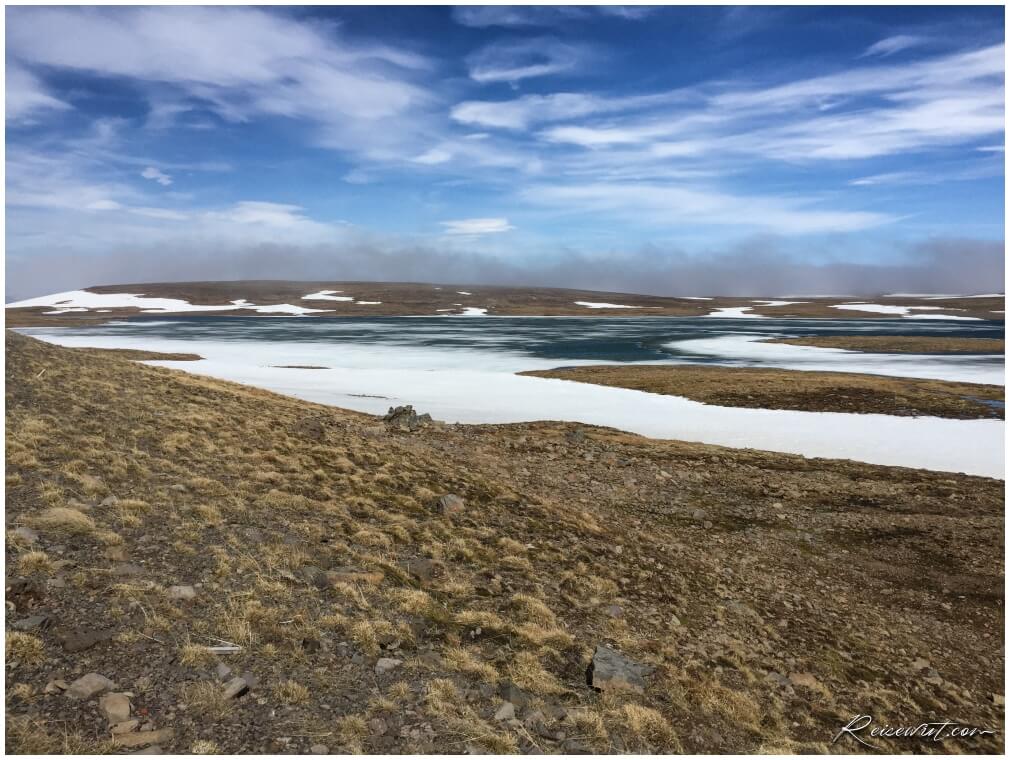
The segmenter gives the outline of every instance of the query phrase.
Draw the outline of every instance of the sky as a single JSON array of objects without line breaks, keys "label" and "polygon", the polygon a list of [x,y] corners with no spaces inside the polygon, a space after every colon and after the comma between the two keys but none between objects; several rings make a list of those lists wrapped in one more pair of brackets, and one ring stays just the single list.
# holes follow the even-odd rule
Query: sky
[{"label": "sky", "polygon": [[6,7],[6,289],[7,301],[86,285],[199,279],[364,279],[548,285],[673,295],[874,292],[989,292],[1004,276],[1004,28],[1002,7],[279,7]]}]

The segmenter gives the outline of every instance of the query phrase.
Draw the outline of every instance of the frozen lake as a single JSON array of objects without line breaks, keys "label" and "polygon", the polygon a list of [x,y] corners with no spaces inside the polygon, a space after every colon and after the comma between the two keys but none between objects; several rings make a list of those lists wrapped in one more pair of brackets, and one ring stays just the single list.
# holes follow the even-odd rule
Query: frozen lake
[{"label": "frozen lake", "polygon": [[[465,423],[565,420],[610,426],[648,436],[1003,477],[1003,422],[998,420],[956,420],[714,407],[681,398],[559,380],[516,376],[517,371],[599,363],[700,363],[842,371],[1003,384],[1003,356],[870,355],[838,350],[759,343],[763,338],[839,334],[1003,337],[1003,323],[888,320],[820,320],[551,317],[547,318],[457,317],[343,318],[338,319],[189,316],[132,319],[89,328],[27,328],[20,332],[63,345],[200,353],[204,361],[151,363],[262,387],[304,399],[371,413],[384,413],[389,406],[408,403],[440,420]],[[278,365],[314,365],[327,369],[290,369]]]}]

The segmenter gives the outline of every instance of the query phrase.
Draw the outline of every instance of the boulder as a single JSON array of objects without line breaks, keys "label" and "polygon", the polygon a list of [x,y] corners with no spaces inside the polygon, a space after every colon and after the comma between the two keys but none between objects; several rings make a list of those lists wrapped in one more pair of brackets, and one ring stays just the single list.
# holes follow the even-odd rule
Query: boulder
[{"label": "boulder", "polygon": [[390,407],[383,419],[387,429],[409,432],[413,432],[431,423],[432,419],[429,414],[418,415],[410,404],[405,406]]},{"label": "boulder", "polygon": [[62,637],[62,645],[65,652],[76,652],[88,649],[98,644],[111,640],[115,632],[113,629],[79,629],[64,634]]},{"label": "boulder", "polygon": [[234,677],[224,686],[224,697],[230,699],[236,698],[246,693],[249,688],[249,683],[242,677]]},{"label": "boulder", "polygon": [[645,678],[653,670],[649,666],[638,664],[605,645],[597,645],[592,660],[587,670],[587,683],[596,689],[606,691],[617,691],[622,690],[643,693],[646,685]]},{"label": "boulder", "polygon": [[89,673],[73,682],[64,692],[64,695],[76,699],[87,699],[95,695],[117,687],[114,682],[98,673]]}]

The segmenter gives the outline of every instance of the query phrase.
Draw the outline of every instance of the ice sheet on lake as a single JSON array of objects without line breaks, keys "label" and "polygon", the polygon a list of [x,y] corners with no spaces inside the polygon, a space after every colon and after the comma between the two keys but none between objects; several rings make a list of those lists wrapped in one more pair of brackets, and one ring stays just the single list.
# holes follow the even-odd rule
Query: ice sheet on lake
[{"label": "ice sheet on lake", "polygon": [[[710,406],[682,398],[561,380],[518,376],[515,371],[551,368],[559,362],[504,351],[318,342],[179,340],[126,335],[74,334],[49,328],[23,331],[59,345],[135,348],[166,352],[195,352],[207,358],[203,361],[151,363],[261,387],[311,401],[378,414],[392,405],[409,404],[446,422],[499,423],[543,420],[567,420],[613,427],[648,436],[893,465],[1003,477],[1003,422],[999,420],[956,420],[734,408]],[[320,365],[334,368],[304,372],[270,365]],[[565,361],[565,365],[601,363],[597,360]]]},{"label": "ice sheet on lake", "polygon": [[912,354],[877,354],[839,349],[766,342],[761,335],[730,335],[678,341],[666,344],[680,352],[717,358],[725,363],[799,370],[849,372],[999,385],[1004,385],[1004,371],[1001,365],[980,364],[973,356],[945,355],[940,363],[935,356]]}]

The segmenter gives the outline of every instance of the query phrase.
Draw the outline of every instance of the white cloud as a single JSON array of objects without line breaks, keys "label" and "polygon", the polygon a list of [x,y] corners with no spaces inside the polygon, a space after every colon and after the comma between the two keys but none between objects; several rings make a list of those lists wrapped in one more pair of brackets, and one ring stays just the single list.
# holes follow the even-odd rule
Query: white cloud
[{"label": "white cloud", "polygon": [[504,218],[473,218],[468,219],[445,221],[441,222],[446,234],[453,235],[469,235],[473,236],[506,232],[515,228]]},{"label": "white cloud", "polygon": [[908,35],[894,35],[880,40],[867,48],[860,57],[886,57],[907,49],[921,45],[929,41],[928,39],[920,36]]},{"label": "white cloud", "polygon": [[24,68],[10,61],[6,68],[6,91],[5,95],[6,107],[6,120],[13,123],[30,121],[41,112],[70,109],[70,105],[58,99],[49,92],[40,79]]},{"label": "white cloud", "polygon": [[506,129],[523,130],[533,125],[608,113],[629,112],[670,103],[683,98],[679,93],[662,93],[654,95],[619,97],[605,97],[582,93],[555,93],[544,95],[526,95],[507,101],[463,101],[452,108],[451,115],[456,122]]},{"label": "white cloud", "polygon": [[585,58],[584,48],[550,37],[541,37],[516,40],[493,42],[467,57],[470,77],[479,83],[498,82],[517,82],[524,79],[561,73],[572,69]]},{"label": "white cloud", "polygon": [[499,5],[497,6],[458,6],[453,9],[454,20],[462,25],[479,28],[495,26],[512,27],[539,26],[557,26],[581,19],[588,19],[597,14],[628,20],[639,20],[653,12],[656,7],[646,6],[511,6]]},{"label": "white cloud", "polygon": [[524,190],[523,197],[534,203],[587,213],[609,212],[621,217],[650,225],[676,228],[695,225],[725,227],[730,226],[770,231],[785,235],[833,232],[849,232],[872,228],[893,221],[892,216],[874,212],[821,210],[809,199],[767,196],[743,196],[679,186],[639,183],[588,183],[581,185],[538,185]]},{"label": "white cloud", "polygon": [[154,181],[163,186],[167,186],[171,185],[173,181],[171,177],[154,167],[146,167],[141,173],[141,177]]},{"label": "white cloud", "polygon": [[[413,80],[431,64],[421,56],[380,45],[357,45],[339,37],[333,25],[303,23],[285,13],[238,7],[189,7],[82,8],[56,7],[9,8],[7,15],[7,52],[12,59],[29,64],[132,79],[147,85],[156,104],[155,123],[161,127],[176,115],[195,107],[209,109],[228,121],[244,121],[257,116],[280,116],[314,123],[320,144],[341,148],[379,151],[408,140],[413,126],[422,124],[421,112],[431,104],[429,93]],[[377,122],[409,115],[397,130],[376,129]]]}]

